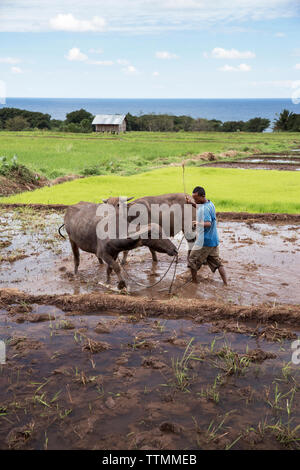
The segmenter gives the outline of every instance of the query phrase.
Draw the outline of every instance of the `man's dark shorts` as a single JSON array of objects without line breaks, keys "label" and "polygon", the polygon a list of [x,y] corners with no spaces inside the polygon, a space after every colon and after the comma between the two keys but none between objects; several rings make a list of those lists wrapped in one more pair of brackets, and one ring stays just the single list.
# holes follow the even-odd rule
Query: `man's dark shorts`
[{"label": "man's dark shorts", "polygon": [[222,261],[219,255],[219,247],[210,247],[204,246],[200,248],[193,247],[190,254],[188,261],[188,267],[192,269],[198,271],[203,264],[208,264],[212,272],[214,272],[222,266]]}]

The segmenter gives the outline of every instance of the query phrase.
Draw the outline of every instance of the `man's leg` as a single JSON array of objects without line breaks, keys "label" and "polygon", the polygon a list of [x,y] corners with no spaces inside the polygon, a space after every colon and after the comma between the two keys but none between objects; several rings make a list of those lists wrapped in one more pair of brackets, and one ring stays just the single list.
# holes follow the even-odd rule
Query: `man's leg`
[{"label": "man's leg", "polygon": [[188,259],[188,267],[189,267],[191,271],[192,281],[194,283],[198,283],[197,275],[197,271],[201,268],[202,264],[207,261],[207,247],[193,247],[191,251],[190,255]]},{"label": "man's leg", "polygon": [[192,280],[193,283],[198,283],[197,274],[197,270],[190,268],[191,272]]},{"label": "man's leg", "polygon": [[223,266],[220,266],[218,269],[220,275],[223,281],[224,285],[227,285],[227,279],[226,272]]},{"label": "man's leg", "polygon": [[219,255],[219,248],[218,246],[216,247],[212,247],[209,255],[207,259],[208,263],[209,266],[213,273],[218,269],[220,275],[223,281],[224,285],[227,285],[227,277],[226,272],[222,263],[222,261]]}]

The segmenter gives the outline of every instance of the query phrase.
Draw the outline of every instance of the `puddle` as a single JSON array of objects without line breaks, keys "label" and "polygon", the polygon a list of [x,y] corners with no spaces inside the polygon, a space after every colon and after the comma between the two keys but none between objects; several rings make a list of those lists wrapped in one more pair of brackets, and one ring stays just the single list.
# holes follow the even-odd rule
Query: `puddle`
[{"label": "puddle", "polygon": [[[184,319],[142,318],[142,312],[124,317],[110,312],[88,313],[64,312],[52,306],[23,303],[0,309],[0,336],[6,341],[7,361],[0,369],[0,449],[8,449],[187,449],[274,449],[297,448],[300,432],[290,433],[300,421],[299,367],[291,363],[291,339],[284,339],[288,331],[274,342],[265,339],[264,331],[267,326],[234,322],[203,324]],[[49,321],[33,322],[25,316],[48,315]],[[292,407],[290,417],[286,411],[286,399]],[[282,428],[270,428],[280,421]],[[294,338],[300,333],[290,331]],[[274,331],[284,331],[273,325]],[[18,323],[20,315],[26,319]]]},{"label": "puddle", "polygon": [[[220,251],[229,279],[229,286],[225,288],[217,272],[214,276],[206,265],[198,273],[201,280],[199,285],[185,284],[190,275],[186,265],[187,245],[182,243],[172,292],[180,298],[211,299],[248,305],[260,303],[289,303],[300,304],[299,275],[300,253],[299,226],[235,222],[218,222],[221,243]],[[78,276],[74,278],[73,269],[73,260],[69,242],[61,239],[57,233],[57,228],[62,224],[63,214],[37,215],[32,222],[26,217],[17,216],[16,212],[1,213],[0,280],[0,288],[16,288],[31,294],[73,294],[97,292],[108,292],[99,282],[106,282],[106,266],[101,266],[94,255],[82,252]],[[159,284],[151,289],[145,288],[161,278],[168,268],[172,258],[158,253],[159,262],[154,265],[149,251],[145,247],[130,251],[126,268],[130,277],[128,281],[129,292],[133,295],[154,298],[168,298],[168,292],[173,276],[173,267]],[[117,278],[112,275],[112,286],[116,288]],[[177,245],[181,239],[180,234],[174,239]]]},{"label": "puddle", "polygon": [[297,164],[300,162],[296,160],[272,159],[256,159],[248,158],[250,159],[240,160],[239,161],[239,162],[244,163],[268,163],[266,164],[273,163],[284,163],[293,164]]}]

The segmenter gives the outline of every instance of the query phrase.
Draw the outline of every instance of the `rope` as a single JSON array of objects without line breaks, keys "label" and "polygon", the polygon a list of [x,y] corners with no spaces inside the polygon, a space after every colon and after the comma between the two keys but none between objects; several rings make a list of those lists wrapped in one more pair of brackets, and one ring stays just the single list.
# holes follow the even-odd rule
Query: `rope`
[{"label": "rope", "polygon": [[[130,276],[128,272],[123,265],[122,268],[126,274],[128,278],[136,284],[145,288],[151,288],[155,286],[161,282],[165,277],[169,271],[176,257],[176,262],[175,269],[171,285],[169,291],[169,293],[172,286],[177,267],[178,261],[178,254],[175,254],[169,266],[166,271],[160,279],[153,284],[147,286],[137,281]],[[181,245],[184,237],[184,235],[183,235],[177,249],[179,251]]]},{"label": "rope", "polygon": [[[153,284],[147,286],[137,281],[130,276],[124,266],[122,266],[122,267],[126,274],[129,279],[136,284],[143,287],[148,289],[153,287],[159,284],[165,277],[169,271],[173,263],[175,258],[176,258],[176,262],[174,271],[171,283],[168,292],[170,294],[172,293],[172,289],[176,274],[178,262],[178,254],[173,257],[173,258],[168,268],[162,277],[157,281]],[[183,159],[182,164],[182,177],[184,192],[185,195],[187,195],[186,191],[185,180],[185,162]],[[190,278],[189,280],[185,282],[182,286],[180,286],[175,290],[177,291],[183,287],[187,284],[191,282]],[[177,249],[179,251],[181,245],[184,237],[184,233]]]}]

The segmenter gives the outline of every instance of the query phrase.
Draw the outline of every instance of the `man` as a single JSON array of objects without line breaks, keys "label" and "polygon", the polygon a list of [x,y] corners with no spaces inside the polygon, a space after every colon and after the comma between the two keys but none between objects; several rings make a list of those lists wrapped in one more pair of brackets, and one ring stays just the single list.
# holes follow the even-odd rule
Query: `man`
[{"label": "man", "polygon": [[227,278],[226,273],[219,255],[219,238],[216,223],[216,213],[214,204],[209,200],[206,199],[206,194],[204,188],[198,186],[193,190],[192,199],[187,196],[186,199],[187,203],[191,203],[195,207],[197,207],[197,221],[195,221],[198,235],[197,234],[197,239],[191,251],[188,262],[188,266],[191,270],[192,280],[194,283],[198,283],[197,276],[197,272],[203,264],[208,264],[213,273],[218,269],[219,272],[224,284],[227,285]]}]

